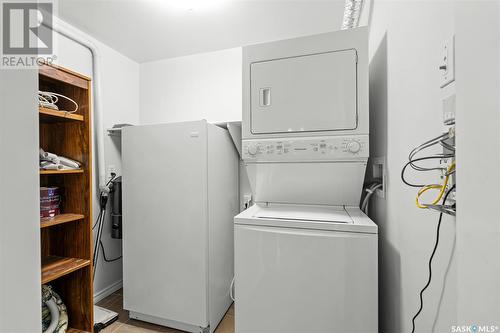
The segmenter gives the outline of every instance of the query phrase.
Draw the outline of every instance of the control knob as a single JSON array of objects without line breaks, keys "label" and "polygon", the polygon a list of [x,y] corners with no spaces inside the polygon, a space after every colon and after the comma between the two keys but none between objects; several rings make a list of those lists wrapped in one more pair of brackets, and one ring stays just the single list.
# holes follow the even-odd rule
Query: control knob
[{"label": "control knob", "polygon": [[258,150],[258,146],[254,144],[250,144],[247,149],[249,154],[252,155],[252,156],[257,154]]},{"label": "control knob", "polygon": [[361,149],[361,145],[358,141],[352,140],[354,141],[349,142],[347,146],[347,148],[349,152],[354,154],[359,152]]}]

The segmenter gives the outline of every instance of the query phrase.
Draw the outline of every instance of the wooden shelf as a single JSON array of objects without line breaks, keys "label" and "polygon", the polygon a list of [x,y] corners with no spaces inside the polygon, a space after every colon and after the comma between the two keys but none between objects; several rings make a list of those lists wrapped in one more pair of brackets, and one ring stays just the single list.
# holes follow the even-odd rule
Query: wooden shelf
[{"label": "wooden shelf", "polygon": [[76,169],[74,170],[40,170],[40,175],[48,175],[65,174],[75,174],[82,173],[85,171],[81,169]]},{"label": "wooden shelf", "polygon": [[55,256],[48,256],[43,258],[42,259],[42,279],[41,283],[44,284],[59,278],[82,268],[90,265],[90,260],[84,259],[74,258],[70,258]]},{"label": "wooden shelf", "polygon": [[61,224],[65,223],[72,222],[84,219],[85,216],[81,214],[75,214],[70,213],[66,214],[59,214],[52,218],[42,218],[40,222],[40,227],[43,228]]},{"label": "wooden shelf", "polygon": [[76,121],[83,122],[84,120],[84,116],[79,114],[71,113],[67,113],[55,110],[49,108],[39,107],[39,113],[40,121],[43,122],[59,122]]}]

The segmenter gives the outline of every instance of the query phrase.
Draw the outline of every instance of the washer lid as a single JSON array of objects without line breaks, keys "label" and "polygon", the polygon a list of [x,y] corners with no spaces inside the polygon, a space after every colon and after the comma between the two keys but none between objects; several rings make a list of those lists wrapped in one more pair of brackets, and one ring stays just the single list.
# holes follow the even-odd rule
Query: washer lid
[{"label": "washer lid", "polygon": [[273,205],[269,206],[262,206],[254,213],[253,217],[261,219],[276,219],[287,220],[310,221],[334,222],[339,223],[353,223],[352,219],[343,207],[334,207],[312,206],[290,205],[282,206],[284,205]]},{"label": "washer lid", "polygon": [[377,234],[377,225],[372,221],[357,207],[333,206],[309,205],[269,204],[256,203],[252,206],[233,218],[236,225],[257,226],[289,228],[319,230],[324,230],[344,232],[351,232]]}]

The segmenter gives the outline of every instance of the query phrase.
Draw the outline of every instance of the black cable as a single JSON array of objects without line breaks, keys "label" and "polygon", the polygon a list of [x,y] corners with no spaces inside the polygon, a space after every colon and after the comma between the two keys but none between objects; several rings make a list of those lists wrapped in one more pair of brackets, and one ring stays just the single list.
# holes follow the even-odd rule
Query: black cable
[{"label": "black cable", "polygon": [[107,187],[116,177],[116,173],[111,173],[111,177],[106,184]]},{"label": "black cable", "polygon": [[[93,275],[95,279],[95,273],[97,270],[97,266],[99,262],[99,244],[97,239],[94,244],[94,255],[92,259],[92,262],[94,270],[92,274],[94,274]],[[102,220],[106,211],[106,210],[101,207],[101,211],[99,212],[99,216],[96,223],[98,227],[97,230],[97,238],[99,239],[100,234],[101,230]]]},{"label": "black cable", "polygon": [[97,228],[98,226],[97,233],[97,238],[94,244],[93,266],[94,271],[93,272],[94,277],[95,277],[95,273],[97,269],[98,264],[99,250],[99,244],[101,233],[102,235],[103,219],[104,219],[106,210],[101,205],[101,209],[97,223]]},{"label": "black cable", "polygon": [[411,162],[415,156],[417,154],[422,151],[435,145],[449,138],[449,133],[445,133],[436,137],[431,139],[418,146],[411,151],[408,158]]},{"label": "black cable", "polygon": [[113,262],[121,259],[122,257],[122,255],[120,255],[120,256],[113,259],[108,259],[106,255],[104,247],[102,241],[100,241],[99,244],[102,250],[103,256],[104,261],[110,263],[108,262]]},{"label": "black cable", "polygon": [[[415,321],[423,309],[423,294],[430,284],[432,279],[432,262],[437,249],[439,242],[441,221],[442,223],[443,212],[440,212],[436,233],[436,239],[434,247],[431,255],[428,262],[428,267],[429,273],[428,280],[426,284],[422,289],[419,294],[420,300],[420,305],[419,309],[412,319],[412,333],[416,332],[415,331]],[[450,193],[454,190],[456,186],[454,184],[446,193],[441,204],[445,204]]]},{"label": "black cable", "polygon": [[405,172],[408,166],[414,162],[423,161],[421,160],[439,159],[452,157],[452,155],[437,155],[433,156],[430,156],[413,159],[406,163],[402,169],[401,174],[401,179],[407,186],[420,188],[426,186],[426,184],[413,184],[409,182],[405,179]]},{"label": "black cable", "polygon": [[[416,154],[412,154],[414,155],[410,155],[408,159],[410,161],[409,165],[410,163],[411,168],[417,171],[427,171],[440,170],[443,168],[441,167],[424,167],[414,164],[416,158]],[[453,157],[455,155],[451,154],[439,153],[440,154],[430,155],[431,156],[443,156],[444,159],[448,154],[449,157]]]},{"label": "black cable", "polygon": [[92,229],[93,230],[94,230],[98,223],[100,219],[102,214],[102,210],[101,209],[95,223],[93,224]]}]

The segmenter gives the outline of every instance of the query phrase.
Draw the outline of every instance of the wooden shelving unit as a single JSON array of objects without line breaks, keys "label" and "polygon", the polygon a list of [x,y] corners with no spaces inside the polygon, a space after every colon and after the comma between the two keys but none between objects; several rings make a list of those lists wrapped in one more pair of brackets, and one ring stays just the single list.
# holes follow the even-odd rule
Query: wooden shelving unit
[{"label": "wooden shelving unit", "polygon": [[[70,333],[93,332],[93,285],[92,262],[92,178],[91,115],[91,82],[89,78],[62,67],[42,65],[39,70],[39,89],[65,95],[76,101],[79,105],[78,112],[71,114],[47,108],[39,108],[39,119],[40,147],[49,152],[76,160],[82,163],[81,170],[40,170],[40,186],[58,186],[62,192],[61,214],[53,218],[40,219],[41,236],[42,274],[41,284],[50,284],[61,297],[67,308]],[[65,105],[61,103],[60,108],[65,109]]]}]

